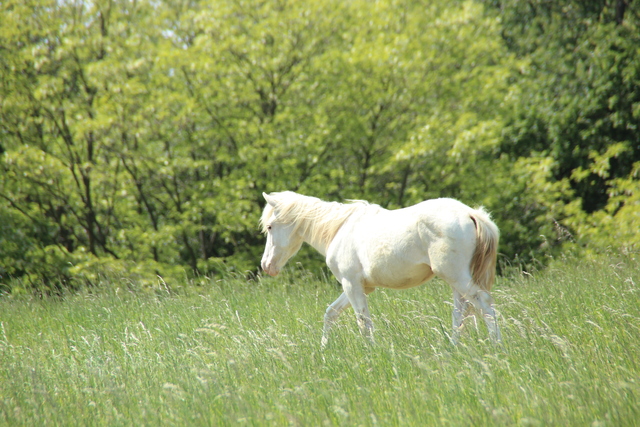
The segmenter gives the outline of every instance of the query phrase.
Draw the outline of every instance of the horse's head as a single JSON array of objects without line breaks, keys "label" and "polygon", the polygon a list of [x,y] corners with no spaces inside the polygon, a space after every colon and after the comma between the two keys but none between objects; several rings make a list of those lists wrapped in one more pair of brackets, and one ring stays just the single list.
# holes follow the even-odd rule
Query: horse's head
[{"label": "horse's head", "polygon": [[291,257],[297,253],[303,242],[303,238],[296,230],[295,224],[291,221],[287,221],[279,217],[281,201],[276,196],[263,193],[263,196],[267,202],[261,218],[262,227],[267,237],[267,241],[261,263],[262,269],[270,275],[275,276],[279,273],[281,269]]}]

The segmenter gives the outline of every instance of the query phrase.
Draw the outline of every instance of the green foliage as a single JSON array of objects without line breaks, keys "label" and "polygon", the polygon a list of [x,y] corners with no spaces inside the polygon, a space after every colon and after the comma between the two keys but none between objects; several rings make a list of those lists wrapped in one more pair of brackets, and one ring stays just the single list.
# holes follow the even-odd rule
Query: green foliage
[{"label": "green foliage", "polygon": [[[504,258],[524,260],[557,253],[567,240],[595,249],[618,244],[633,251],[637,184],[639,96],[638,2],[588,2],[453,1],[275,1],[265,2],[192,0],[67,2],[11,0],[1,3],[0,44],[0,284],[43,292],[97,282],[105,270],[130,271],[134,278],[154,283],[158,275],[171,282],[189,276],[256,271],[263,242],[256,225],[263,203],[260,192],[288,189],[332,199],[366,199],[392,209],[440,196],[456,197],[469,204],[483,204],[493,211],[501,231]],[[621,235],[606,232],[605,221],[618,225]]]},{"label": "green foliage", "polygon": [[638,230],[640,226],[637,216],[625,213],[637,210],[637,202],[633,196],[638,185],[637,164],[640,159],[640,130],[638,126],[640,99],[640,60],[638,55],[640,44],[640,3],[636,1],[589,1],[567,0],[556,2],[537,1],[523,2],[507,0],[486,2],[498,7],[503,24],[503,37],[508,47],[524,60],[518,77],[519,95],[513,102],[514,113],[506,121],[501,151],[517,159],[517,163],[540,171],[532,176],[533,184],[525,190],[539,211],[536,221],[548,225],[551,218],[589,251],[609,247],[616,249],[637,249],[637,239],[629,232],[616,233],[613,229]]},{"label": "green foliage", "polygon": [[[587,215],[579,211],[571,218],[571,225],[581,237],[580,243],[589,242],[585,252],[590,254],[610,251],[611,249],[618,250],[628,254],[637,253],[640,246],[640,201],[640,162],[637,162],[630,174],[626,177],[616,178],[607,181],[610,187],[608,203],[603,209]],[[608,166],[603,169],[598,169],[600,173],[609,174]],[[598,168],[598,162],[594,162],[594,169]]]}]

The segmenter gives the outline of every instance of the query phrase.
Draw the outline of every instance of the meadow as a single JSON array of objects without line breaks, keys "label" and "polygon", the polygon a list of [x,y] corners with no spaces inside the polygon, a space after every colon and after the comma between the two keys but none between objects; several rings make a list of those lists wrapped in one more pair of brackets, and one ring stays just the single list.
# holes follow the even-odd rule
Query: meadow
[{"label": "meadow", "polygon": [[640,262],[628,257],[595,261],[558,260],[542,272],[524,273],[515,268],[497,280],[494,293],[504,340],[502,346],[489,343],[484,325],[471,319],[457,347],[450,344],[451,294],[445,282],[435,280],[424,286],[407,291],[377,291],[369,297],[375,327],[376,345],[369,345],[360,336],[352,313],[342,315],[326,350],[320,350],[322,319],[326,306],[341,293],[331,278],[319,279],[294,266],[278,278],[247,279],[239,277],[180,284],[161,283],[153,290],[138,289],[134,284],[112,277],[102,286],[60,299],[0,296],[0,425],[126,425],[299,425],[303,426],[512,425],[554,425],[631,426],[640,419]]}]

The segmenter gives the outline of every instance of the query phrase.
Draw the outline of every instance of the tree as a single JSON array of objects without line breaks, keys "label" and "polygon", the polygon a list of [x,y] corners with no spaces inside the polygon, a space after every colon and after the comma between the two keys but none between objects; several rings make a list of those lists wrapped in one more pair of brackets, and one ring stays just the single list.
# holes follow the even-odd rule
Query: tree
[{"label": "tree", "polygon": [[[539,181],[531,186],[529,199],[534,200],[539,224],[545,224],[548,231],[553,221],[566,234],[572,234],[585,245],[608,246],[626,245],[626,241],[613,238],[596,241],[589,237],[599,226],[595,222],[604,215],[612,218],[630,202],[633,206],[632,198],[626,201],[618,195],[631,192],[629,185],[637,180],[637,163],[640,159],[639,130],[637,124],[640,113],[640,94],[637,83],[640,79],[640,60],[637,54],[640,38],[639,26],[640,10],[638,1],[587,1],[569,0],[558,2],[532,1],[527,3],[507,0],[486,2],[494,6],[503,23],[503,38],[511,50],[524,60],[519,79],[520,95],[514,106],[500,150],[531,170],[533,161],[538,158],[540,169],[548,168],[548,173],[535,175]],[[639,221],[628,216],[623,227],[630,228],[640,226]],[[548,188],[554,189],[538,198],[534,193]],[[625,190],[618,187],[623,181]]]},{"label": "tree", "polygon": [[502,231],[502,252],[506,258],[536,256],[546,251],[538,236],[561,230],[601,239],[601,231],[580,226],[601,219],[626,221],[625,231],[633,228],[637,175],[638,71],[637,2],[598,3],[487,1],[487,10],[479,2],[363,1],[120,0],[83,1],[9,1],[1,3],[0,42],[0,168],[0,282],[51,292],[84,283],[97,283],[102,275],[115,273],[152,287],[162,278],[166,283],[227,271],[256,271],[262,246],[256,223],[263,205],[261,191],[292,190],[336,200],[363,198],[393,209],[436,197],[456,197],[469,204],[483,204],[493,211]]}]

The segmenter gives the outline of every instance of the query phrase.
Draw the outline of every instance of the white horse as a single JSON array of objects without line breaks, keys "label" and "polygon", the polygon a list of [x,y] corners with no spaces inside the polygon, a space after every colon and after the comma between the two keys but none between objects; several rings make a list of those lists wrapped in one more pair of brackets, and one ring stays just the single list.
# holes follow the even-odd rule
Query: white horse
[{"label": "white horse", "polygon": [[350,306],[354,308],[358,325],[363,335],[373,341],[373,327],[366,296],[377,288],[406,289],[425,283],[435,275],[443,279],[452,287],[454,299],[452,341],[456,343],[470,304],[485,318],[491,339],[499,342],[501,338],[489,292],[494,280],[499,231],[484,208],[473,209],[456,200],[443,198],[425,201],[413,206],[391,211],[363,201],[356,201],[346,204],[329,202],[288,191],[263,195],[267,203],[261,218],[261,227],[268,237],[261,265],[268,275],[276,276],[286,263],[300,248],[303,242],[308,243],[326,257],[326,263],[342,285],[343,294],[327,308],[324,318],[322,346],[326,345],[330,328],[342,311]]}]

